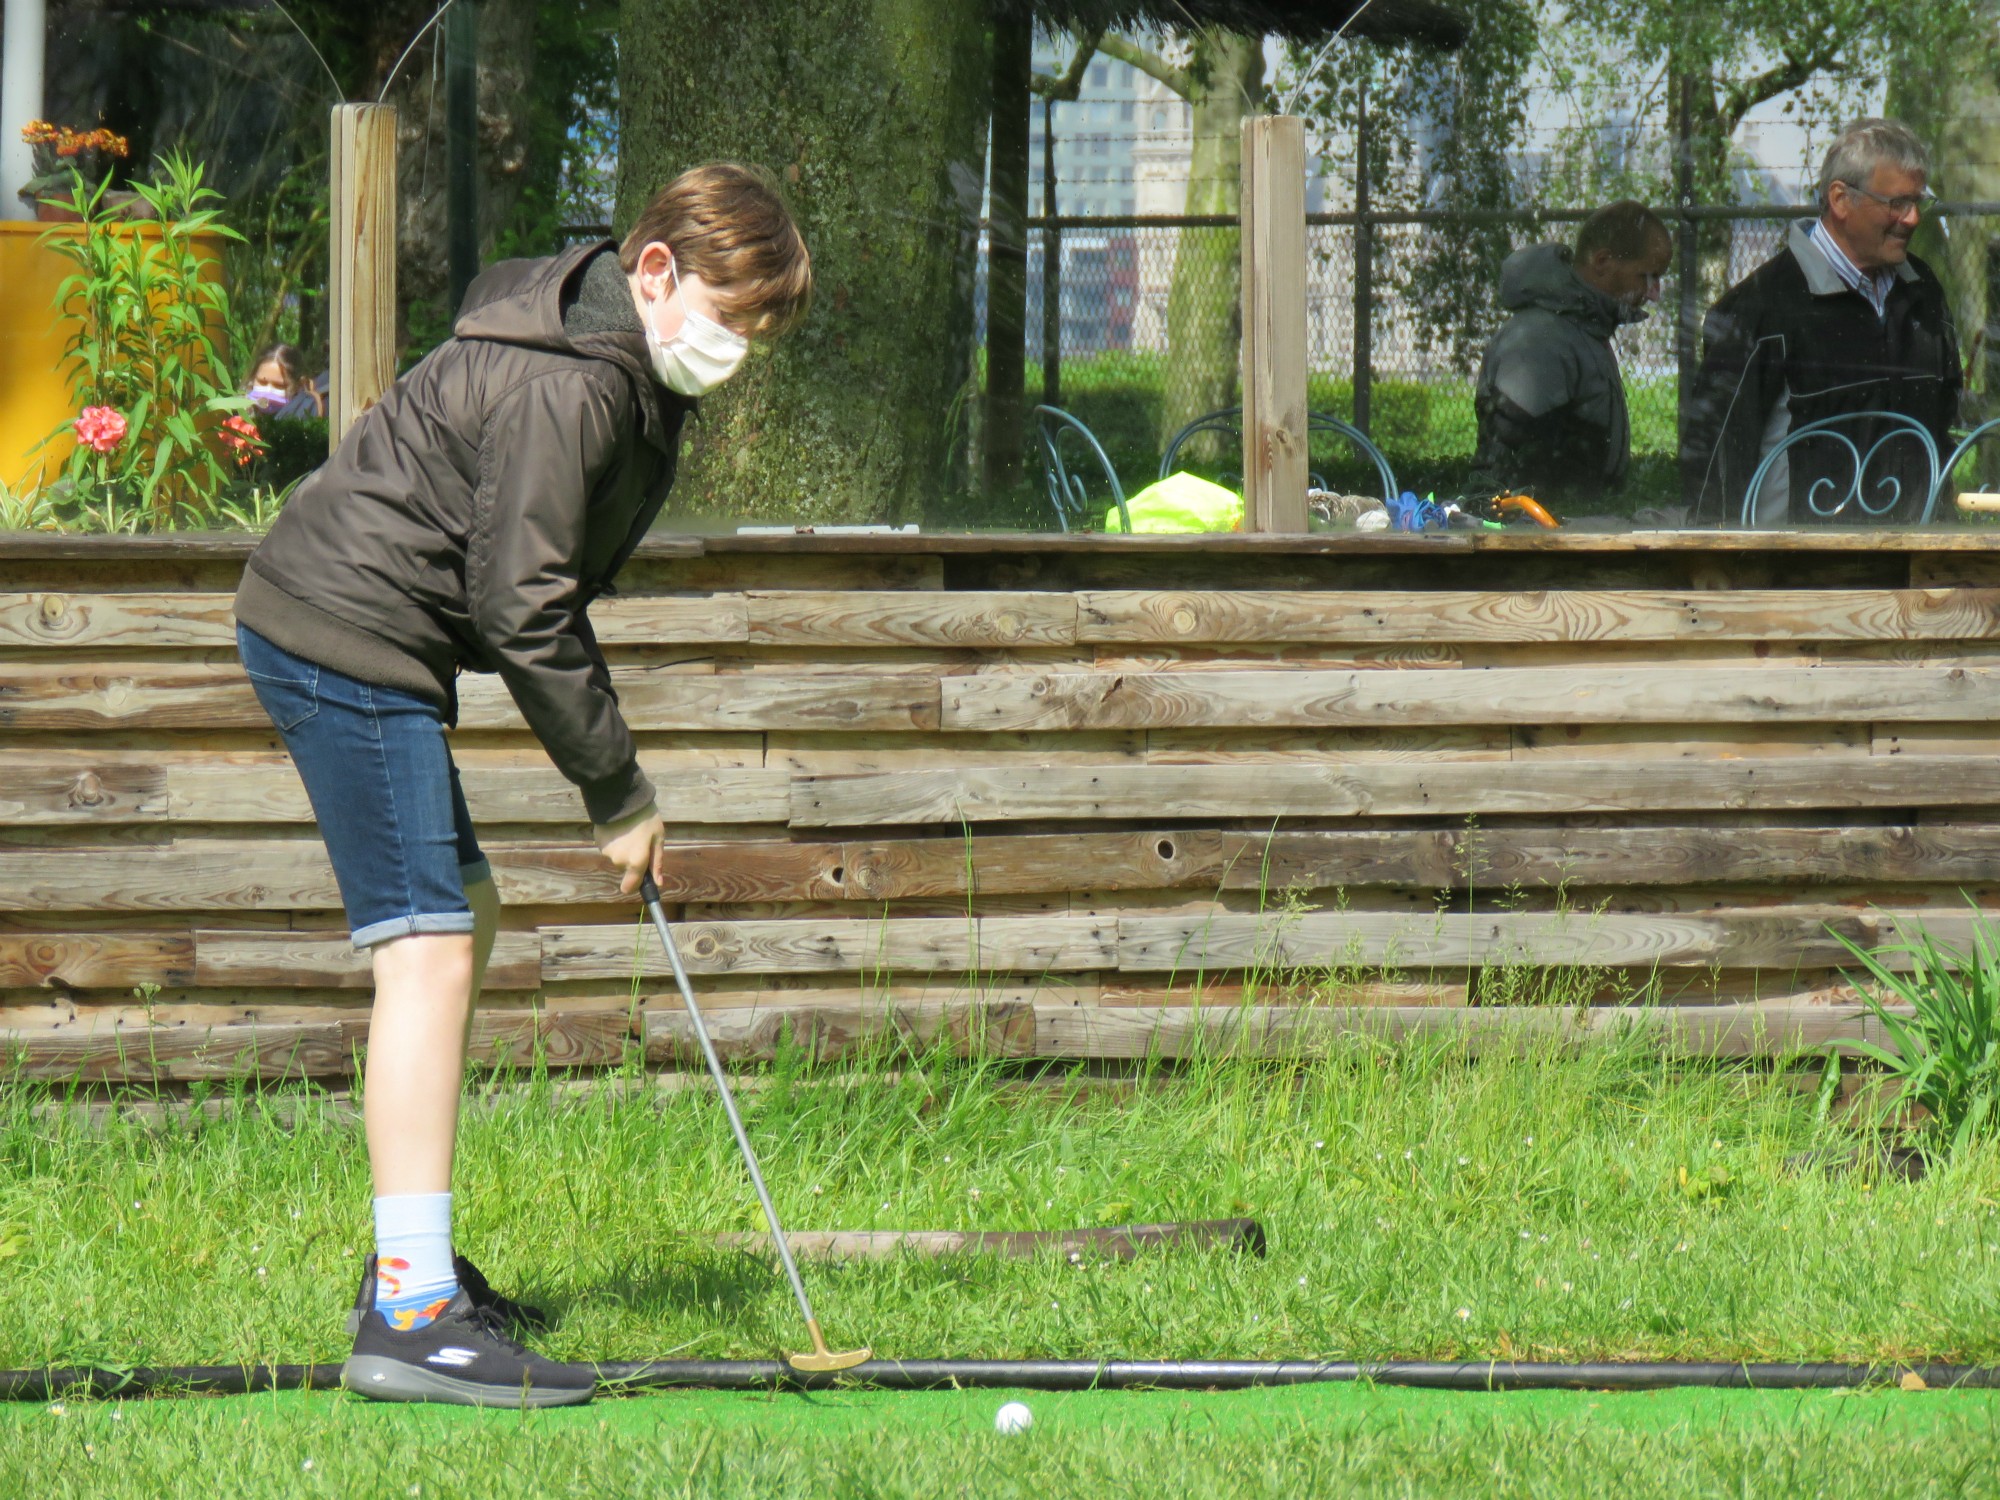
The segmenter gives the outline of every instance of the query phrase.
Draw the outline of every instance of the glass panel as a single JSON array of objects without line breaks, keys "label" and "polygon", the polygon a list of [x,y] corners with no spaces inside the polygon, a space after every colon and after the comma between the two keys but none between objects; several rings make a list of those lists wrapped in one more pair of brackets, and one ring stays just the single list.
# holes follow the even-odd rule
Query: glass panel
[{"label": "glass panel", "polygon": [[[949,73],[963,96],[934,101],[935,141],[900,157],[894,189],[854,196],[835,163],[852,161],[826,99],[793,102],[794,124],[742,147],[796,205],[824,275],[807,342],[874,343],[852,319],[893,317],[954,362],[918,385],[939,403],[923,450],[941,515],[1006,514],[966,455],[982,440],[989,401],[989,338],[1022,306],[1023,402],[1058,393],[1135,475],[1154,473],[1176,428],[1240,399],[1239,137],[1247,105],[1302,116],[1308,135],[1306,337],[1311,411],[1357,424],[1414,491],[1484,507],[1500,489],[1535,492],[1569,525],[1796,525],[1984,521],[1957,497],[2000,492],[2000,448],[1979,425],[1994,413],[1989,326],[2000,190],[1989,146],[1992,90],[1931,65],[1988,44],[1953,0],[1887,27],[1870,7],[1822,7],[1842,42],[1786,69],[1782,7],[1760,9],[1678,74],[1629,6],[1548,14],[1535,34],[1510,29],[1512,5],[1468,4],[1468,44],[1443,53],[1370,40],[1125,33],[1082,62],[1080,99],[995,101],[987,71]],[[511,0],[449,13],[385,6],[354,22],[332,5],[279,8],[53,6],[40,116],[55,126],[123,137],[126,157],[39,145],[30,199],[68,190],[70,167],[107,174],[113,200],[131,194],[169,153],[199,167],[223,224],[245,236],[212,251],[230,290],[214,354],[219,390],[277,383],[318,401],[328,369],[329,106],[378,97],[398,109],[395,338],[403,370],[448,337],[465,285],[480,266],[607,237],[685,160],[662,146],[654,94],[621,100],[619,5]],[[75,416],[82,388],[44,383],[47,401],[0,441],[9,487],[49,468],[29,450]],[[991,236],[972,228],[975,201],[982,220],[1028,216],[1026,291],[1001,278],[1009,316],[991,320]],[[1027,145],[1023,201],[994,212],[987,141],[996,118]],[[1847,150],[1821,208],[1820,169],[1849,119],[1905,115],[1914,135],[1877,134]],[[1368,487],[1373,459],[1336,441],[1313,470],[1332,487]],[[1078,66],[1075,37],[1037,35],[1032,68],[1047,81]],[[1502,408],[1546,374],[1589,368],[1539,410]],[[46,317],[49,287],[13,275],[19,327]],[[1634,217],[1589,229],[1591,214],[1620,199],[1651,205],[1658,229]],[[916,224],[887,273],[863,240]],[[305,439],[292,459],[244,468],[281,487],[312,455]],[[1800,235],[1822,219],[1847,268]],[[278,343],[299,351],[263,374],[259,356]],[[1725,321],[1750,342],[1707,347]],[[877,290],[845,299],[862,264]]]}]

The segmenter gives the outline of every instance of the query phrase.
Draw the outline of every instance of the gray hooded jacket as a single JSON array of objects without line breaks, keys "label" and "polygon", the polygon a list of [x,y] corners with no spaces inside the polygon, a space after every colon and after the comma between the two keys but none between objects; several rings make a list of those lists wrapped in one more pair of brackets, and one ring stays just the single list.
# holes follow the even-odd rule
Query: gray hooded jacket
[{"label": "gray hooded jacket", "polygon": [[497,672],[558,770],[579,787],[592,822],[611,823],[643,810],[653,798],[585,611],[610,583],[655,518],[673,481],[682,421],[695,404],[653,381],[640,322],[607,241],[545,259],[506,261],[486,270],[471,286],[451,339],[431,352],[355,423],[326,464],[302,484],[249,562],[235,603],[238,620],[299,657],[365,681],[406,689],[454,716],[457,671]]},{"label": "gray hooded jacket", "polygon": [[1514,312],[1485,351],[1475,395],[1479,434],[1473,483],[1488,493],[1523,492],[1543,501],[1569,505],[1593,503],[1622,482],[1630,459],[1629,415],[1612,337],[1619,326],[1646,316],[1585,283],[1576,273],[1569,247],[1551,242],[1516,251],[1503,264],[1499,301]]}]

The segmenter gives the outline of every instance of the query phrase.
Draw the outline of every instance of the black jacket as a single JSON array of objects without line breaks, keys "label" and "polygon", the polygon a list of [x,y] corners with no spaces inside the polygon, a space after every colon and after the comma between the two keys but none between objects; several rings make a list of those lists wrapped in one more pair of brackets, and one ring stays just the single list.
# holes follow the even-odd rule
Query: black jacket
[{"label": "black jacket", "polygon": [[672,486],[681,424],[693,404],[652,380],[642,333],[621,330],[566,334],[563,318],[599,242],[548,259],[501,262],[475,280],[450,340],[430,353],[354,424],[326,465],[302,484],[249,562],[237,600],[237,618],[290,652],[356,677],[420,693],[455,718],[454,674],[459,670],[497,672],[557,768],[580,788],[592,822],[608,823],[643,809],[653,799],[585,613],[645,534]]},{"label": "black jacket", "polygon": [[[1786,247],[1719,299],[1705,321],[1703,358],[1682,424],[1681,466],[1684,490],[1695,520],[1740,525],[1746,492],[1763,455],[1789,432],[1824,418],[1879,410],[1909,416],[1931,431],[1942,459],[1950,450],[1949,426],[1956,419],[1962,380],[1956,332],[1936,274],[1914,256],[1900,266],[1881,319],[1864,296],[1845,285],[1807,235],[1803,219],[1788,232]],[[1853,453],[1839,442],[1806,439],[1789,450],[1762,487],[1756,524],[1779,525],[1828,521],[1822,512],[1851,493],[1856,478]],[[1917,440],[1892,439],[1875,452],[1867,472],[1867,500],[1885,513],[1872,515],[1851,501],[1832,519],[1838,524],[1911,524],[1920,518],[1931,480]],[[1864,458],[1882,435],[1881,425],[1855,421],[1840,428]]]},{"label": "black jacket", "polygon": [[1486,348],[1475,392],[1478,437],[1473,484],[1483,495],[1519,491],[1558,505],[1591,504],[1621,484],[1629,464],[1630,420],[1612,336],[1621,324],[1644,319],[1644,310],[1626,308],[1577,276],[1569,247],[1550,242],[1510,254],[1502,269],[1500,302],[1514,313]]}]

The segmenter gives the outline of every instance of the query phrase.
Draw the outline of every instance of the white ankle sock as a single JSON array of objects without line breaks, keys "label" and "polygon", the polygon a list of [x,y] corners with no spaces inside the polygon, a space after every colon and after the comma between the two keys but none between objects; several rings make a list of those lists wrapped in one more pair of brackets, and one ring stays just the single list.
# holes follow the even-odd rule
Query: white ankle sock
[{"label": "white ankle sock", "polygon": [[458,1286],[452,1263],[451,1212],[452,1194],[443,1193],[378,1197],[373,1200],[377,1256],[376,1305],[385,1311],[419,1308],[454,1295]]}]

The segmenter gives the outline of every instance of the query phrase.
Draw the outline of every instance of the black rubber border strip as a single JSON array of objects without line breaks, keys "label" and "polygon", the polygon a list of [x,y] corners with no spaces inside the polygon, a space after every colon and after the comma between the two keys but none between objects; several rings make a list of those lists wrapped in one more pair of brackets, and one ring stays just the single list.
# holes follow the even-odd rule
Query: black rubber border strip
[{"label": "black rubber border strip", "polygon": [[[872,1360],[839,1375],[802,1375],[776,1360],[607,1362],[595,1365],[600,1389],[608,1393],[649,1389],[740,1390],[860,1388],[902,1391],[960,1389],[1221,1391],[1325,1383],[1367,1383],[1452,1391],[1573,1390],[1636,1391],[1687,1388],[1798,1390],[1894,1385],[1915,1374],[1928,1388],[2000,1389],[2000,1367],[1925,1362],[1867,1365],[1832,1363],[1616,1362],[1583,1363],[1394,1361],[1371,1363],[1295,1361],[1174,1360],[1164,1361],[961,1360]],[[339,1364],[230,1366],[85,1367],[0,1371],[0,1400],[25,1401],[166,1394],[222,1394],[339,1388]]]}]

